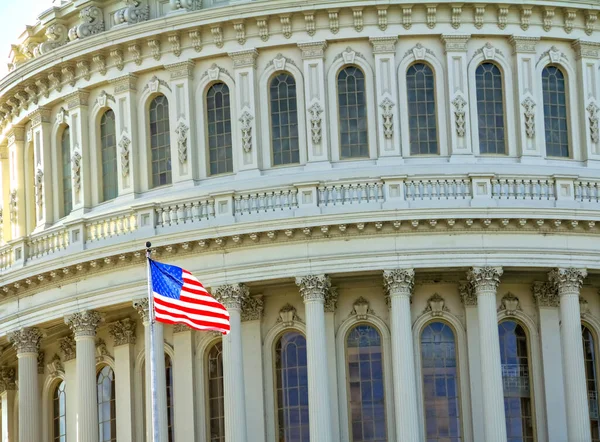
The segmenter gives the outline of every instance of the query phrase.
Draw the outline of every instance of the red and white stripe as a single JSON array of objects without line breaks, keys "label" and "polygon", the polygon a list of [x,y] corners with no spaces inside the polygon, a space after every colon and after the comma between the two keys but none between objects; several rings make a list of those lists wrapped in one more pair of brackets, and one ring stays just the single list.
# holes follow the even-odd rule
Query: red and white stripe
[{"label": "red and white stripe", "polygon": [[214,330],[227,334],[230,330],[229,314],[224,306],[213,298],[206,290],[200,282],[189,272],[182,269],[183,282],[184,282],[179,300],[163,296],[153,291],[154,299],[155,316],[158,321],[170,324],[183,323],[195,329],[202,330]]}]

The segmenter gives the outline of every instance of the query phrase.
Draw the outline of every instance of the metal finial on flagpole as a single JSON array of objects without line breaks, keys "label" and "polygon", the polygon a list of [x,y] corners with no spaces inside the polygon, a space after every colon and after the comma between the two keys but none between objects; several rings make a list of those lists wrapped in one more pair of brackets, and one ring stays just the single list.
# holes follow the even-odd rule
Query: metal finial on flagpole
[{"label": "metal finial on flagpole", "polygon": [[150,386],[151,400],[152,442],[162,442],[160,439],[160,426],[158,412],[157,387],[156,366],[156,359],[155,342],[154,327],[155,319],[153,301],[153,294],[151,272],[150,262],[151,248],[151,242],[147,241],[146,244],[147,269],[148,287],[149,314],[150,340]]}]

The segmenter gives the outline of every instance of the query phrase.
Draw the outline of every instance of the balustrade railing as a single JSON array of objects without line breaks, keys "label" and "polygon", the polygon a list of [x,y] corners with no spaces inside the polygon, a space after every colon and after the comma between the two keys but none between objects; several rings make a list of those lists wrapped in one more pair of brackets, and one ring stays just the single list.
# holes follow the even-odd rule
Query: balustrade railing
[{"label": "balustrade railing", "polygon": [[117,236],[125,235],[134,232],[137,228],[137,223],[135,214],[132,212],[121,214],[112,214],[104,218],[97,219],[86,223],[86,242],[90,243],[100,241]]},{"label": "balustrade railing", "polygon": [[407,180],[405,184],[405,200],[410,201],[435,200],[441,200],[464,199],[472,197],[471,187],[471,181],[467,178],[452,178],[450,179],[429,179]]},{"label": "balustrade railing", "polygon": [[27,243],[28,247],[28,259],[32,260],[40,258],[47,255],[52,254],[65,249],[68,245],[68,232],[64,227],[59,230],[44,232],[38,234],[32,235]]},{"label": "balustrade railing", "polygon": [[318,206],[333,206],[377,202],[384,202],[384,197],[383,190],[384,182],[380,181],[375,182],[353,183],[346,183],[322,185],[318,187]]},{"label": "balustrade railing", "polygon": [[12,266],[14,259],[14,255],[12,246],[6,245],[1,248],[0,249],[0,270],[3,270],[8,269]]},{"label": "balustrade railing", "polygon": [[157,222],[157,227],[165,227],[184,224],[198,223],[209,218],[214,217],[215,212],[214,207],[214,200],[210,199],[205,199],[188,202],[181,202],[165,204],[156,208],[155,210]]},{"label": "balustrade railing", "polygon": [[555,184],[554,179],[534,179],[512,178],[502,178],[500,179],[492,179],[492,197],[496,199],[531,200],[550,200],[555,199]]},{"label": "balustrade railing", "polygon": [[279,190],[236,194],[234,197],[234,215],[246,215],[294,209],[298,207],[297,192],[297,188]]},{"label": "balustrade railing", "polygon": [[574,188],[575,200],[581,202],[600,202],[600,181],[575,181]]}]

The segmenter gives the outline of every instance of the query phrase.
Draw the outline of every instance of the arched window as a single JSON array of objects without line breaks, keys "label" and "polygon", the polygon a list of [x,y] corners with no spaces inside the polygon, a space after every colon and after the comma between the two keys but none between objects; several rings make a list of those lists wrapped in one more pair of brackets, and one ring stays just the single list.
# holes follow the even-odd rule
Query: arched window
[{"label": "arched window", "polygon": [[116,442],[116,420],[115,397],[115,382],[113,370],[108,366],[104,366],[99,372],[97,376],[97,395],[98,411],[99,433],[99,442]]},{"label": "arched window", "polygon": [[435,78],[432,69],[428,64],[422,63],[417,63],[412,65],[408,68],[406,76],[407,82],[407,94],[409,123],[410,149],[411,155],[415,155],[438,154],[438,149],[435,93]]},{"label": "arched window", "polygon": [[421,354],[424,398],[426,437],[427,442],[444,442],[448,441],[461,442],[461,419],[459,393],[459,384],[456,351],[456,342],[453,330],[446,324],[442,322],[432,322],[425,327],[421,335]]},{"label": "arched window", "polygon": [[211,442],[225,442],[224,419],[224,401],[223,378],[223,367],[222,342],[217,342],[209,349],[207,357],[208,403],[208,440]]},{"label": "arched window", "polygon": [[118,193],[117,162],[115,115],[112,110],[107,110],[101,117],[100,127],[101,147],[102,175],[102,197],[103,201],[107,201],[116,198]]},{"label": "arched window", "polygon": [[167,98],[160,94],[151,101],[149,110],[150,128],[151,162],[152,188],[172,183],[172,176],[171,172],[172,168],[171,159],[169,111],[169,106]]},{"label": "arched window", "polygon": [[276,392],[278,424],[278,441],[291,442],[309,442],[308,385],[307,368],[306,339],[299,331],[288,331],[281,336],[277,342],[275,348]]},{"label": "arched window", "polygon": [[596,345],[594,336],[589,328],[582,324],[582,335],[585,367],[587,391],[588,396],[592,442],[600,442],[600,421],[598,395],[598,379],[596,353]]},{"label": "arched window", "polygon": [[53,394],[53,442],[66,442],[66,399],[65,382],[63,379],[56,387]]},{"label": "arched window", "polygon": [[501,364],[504,394],[504,399],[507,435],[507,442],[534,442],[534,421],[531,393],[528,338],[524,329],[520,324],[514,321],[507,320],[499,323],[499,333]]},{"label": "arched window", "polygon": [[502,73],[498,67],[493,63],[486,62],[479,65],[476,70],[476,84],[478,125],[480,153],[485,154],[506,154],[505,141],[505,127],[504,108],[503,85]]},{"label": "arched window", "polygon": [[347,370],[351,440],[355,442],[387,442],[386,429],[385,402],[381,337],[378,331],[370,325],[360,324],[353,328],[348,334],[346,344]]},{"label": "arched window", "polygon": [[546,66],[542,72],[542,83],[544,114],[546,149],[547,156],[562,157],[569,157],[569,147],[566,96],[566,87],[564,74],[557,66]]},{"label": "arched window", "polygon": [[63,216],[69,215],[72,210],[72,181],[71,158],[70,128],[67,126],[63,131],[61,137],[61,150],[62,172],[63,211]]},{"label": "arched window", "polygon": [[364,73],[357,66],[347,66],[339,72],[337,80],[338,103],[339,109],[340,141],[341,154],[342,159],[352,158],[369,157],[368,142],[367,109],[366,96],[366,86]]},{"label": "arched window", "polygon": [[168,442],[174,442],[174,401],[173,392],[174,394],[173,385],[173,368],[172,361],[169,355],[165,354],[165,361],[166,383],[167,395],[166,393],[167,401],[167,410],[168,432]]},{"label": "arched window", "polygon": [[280,73],[273,77],[270,83],[270,102],[271,124],[271,132],[273,155],[273,166],[279,165],[299,163],[298,113],[297,108],[296,85],[294,78],[288,73]]},{"label": "arched window", "polygon": [[232,141],[231,116],[230,103],[230,94],[228,86],[224,83],[215,83],[208,89],[206,98],[207,112],[207,126],[209,153],[210,174],[214,175],[233,172]]}]

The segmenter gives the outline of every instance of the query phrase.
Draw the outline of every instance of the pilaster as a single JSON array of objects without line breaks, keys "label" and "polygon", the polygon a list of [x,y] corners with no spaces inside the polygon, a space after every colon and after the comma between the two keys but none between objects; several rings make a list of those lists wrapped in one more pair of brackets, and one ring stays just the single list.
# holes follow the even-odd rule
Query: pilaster
[{"label": "pilaster", "polygon": [[89,93],[81,90],[79,90],[65,97],[69,115],[68,116],[70,130],[71,152],[72,187],[73,197],[73,212],[78,212],[82,213],[88,210],[91,206],[91,188],[92,184],[91,173],[91,146],[89,142],[89,134],[88,101]]},{"label": "pilaster", "polygon": [[3,386],[3,390],[0,394],[1,412],[1,419],[2,441],[17,441],[16,414],[16,409],[15,404],[17,397],[15,378],[15,369],[11,367],[0,367],[0,378]]},{"label": "pilaster", "polygon": [[36,228],[41,230],[51,225],[54,220],[53,207],[52,162],[52,157],[51,138],[52,134],[51,113],[49,109],[43,108],[38,108],[29,115],[32,125],[32,138],[34,153],[34,181],[36,218]]},{"label": "pilaster", "polygon": [[8,147],[9,181],[9,194],[8,219],[10,227],[10,238],[5,238],[14,240],[27,235],[26,210],[26,179],[25,175],[26,171],[25,156],[25,131],[24,127],[15,126],[7,133]]}]

